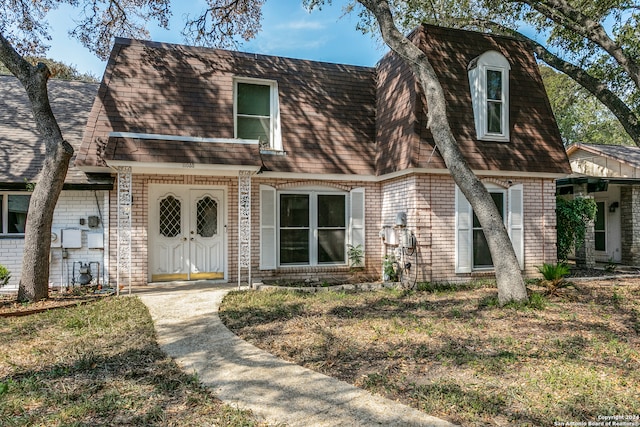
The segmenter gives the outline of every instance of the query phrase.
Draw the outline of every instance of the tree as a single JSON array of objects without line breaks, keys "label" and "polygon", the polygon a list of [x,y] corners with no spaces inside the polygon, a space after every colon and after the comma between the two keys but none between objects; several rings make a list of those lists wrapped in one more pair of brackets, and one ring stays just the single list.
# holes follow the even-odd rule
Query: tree
[{"label": "tree", "polygon": [[[39,178],[31,197],[25,233],[22,273],[19,284],[18,300],[38,301],[48,296],[49,263],[51,228],[54,210],[63,186],[73,149],[63,136],[52,112],[48,97],[47,82],[53,73],[43,61],[34,66],[26,59],[26,55],[41,56],[45,52],[48,35],[47,13],[61,4],[71,4],[80,10],[81,16],[76,27],[69,33],[103,59],[108,56],[114,36],[147,37],[147,22],[155,22],[166,29],[171,12],[169,0],[80,0],[71,2],[64,0],[17,0],[2,3],[0,18],[0,61],[23,85],[30,101],[36,126],[45,143],[45,156]],[[261,2],[256,0],[207,0],[207,9],[194,18],[187,17],[184,34],[192,35],[192,41],[202,44],[223,46],[236,43],[235,35],[239,35],[245,39],[251,38],[259,28]]]},{"label": "tree", "polygon": [[596,144],[625,145],[633,145],[633,141],[624,130],[620,123],[606,107],[592,95],[565,74],[558,72],[547,66],[540,64],[540,71],[550,102],[553,111],[565,145],[581,142],[586,142]]},{"label": "tree", "polygon": [[[430,0],[394,1],[393,6],[402,17],[402,29],[412,28],[420,22],[427,22],[452,27],[474,29],[512,36],[528,43],[539,59],[551,67],[567,75],[595,97],[610,110],[636,145],[640,145],[640,30],[638,24],[640,17],[640,2],[636,0],[613,0],[598,2],[579,0]],[[526,35],[526,31],[532,28],[546,41],[539,42]],[[364,20],[362,26],[363,31],[370,30],[372,22]]]},{"label": "tree", "polygon": [[[96,77],[88,73],[80,73],[75,66],[51,59],[42,57],[37,57],[29,56],[24,58],[32,65],[35,66],[39,63],[45,64],[49,69],[51,73],[51,78],[61,79],[62,80],[77,80],[91,82],[97,82]],[[8,68],[0,61],[0,75],[12,74],[11,73]]]},{"label": "tree", "polygon": [[389,4],[386,0],[357,0],[375,17],[383,39],[388,46],[408,63],[424,91],[428,107],[428,125],[441,155],[454,180],[471,205],[484,231],[494,264],[500,305],[512,301],[524,301],[528,299],[526,289],[517,258],[503,221],[493,200],[485,186],[475,175],[464,158],[450,129],[446,108],[445,95],[438,78],[425,53],[402,34],[397,27]]},{"label": "tree", "polygon": [[[19,293],[19,299],[37,300],[47,295],[48,262],[50,234],[53,211],[61,189],[72,152],[70,145],[64,141],[48,103],[46,85],[50,73],[45,65],[32,66],[12,47],[12,41],[23,51],[40,49],[42,44],[39,37],[46,36],[46,27],[40,23],[47,10],[63,1],[32,2],[21,0],[11,10],[14,14],[0,19],[0,59],[23,84],[33,105],[34,116],[39,129],[46,141],[47,153],[41,176],[31,199],[25,242],[25,254]],[[407,60],[426,94],[429,107],[429,126],[442,156],[454,179],[472,206],[482,226],[494,261],[500,302],[527,300],[526,290],[515,253],[501,217],[488,191],[472,172],[458,148],[448,123],[444,94],[429,60],[420,49],[403,36],[395,25],[388,1],[358,0],[377,22],[383,38],[390,48]],[[80,4],[93,6],[85,9],[84,18],[71,33],[100,56],[105,57],[113,35],[139,36],[145,32],[144,21],[155,18],[162,26],[167,27],[170,10],[169,0],[117,0],[92,1],[86,0]],[[208,8],[199,16],[188,19],[183,33],[192,43],[223,46],[234,42],[234,36],[239,34],[245,39],[253,37],[260,27],[262,0],[207,0]],[[12,18],[19,31],[6,38],[7,20]],[[304,4],[309,8],[320,7],[326,0],[305,0]]]}]

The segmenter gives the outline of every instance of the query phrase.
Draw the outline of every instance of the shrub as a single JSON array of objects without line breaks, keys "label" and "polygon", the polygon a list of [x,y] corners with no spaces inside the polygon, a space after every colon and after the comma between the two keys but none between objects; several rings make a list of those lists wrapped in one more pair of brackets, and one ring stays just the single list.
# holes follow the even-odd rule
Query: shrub
[{"label": "shrub", "polygon": [[7,285],[11,277],[11,275],[8,269],[4,266],[0,264],[0,288]]},{"label": "shrub", "polygon": [[569,200],[558,197],[556,200],[557,230],[557,255],[559,260],[563,261],[567,260],[568,256],[575,247],[579,246],[583,243],[587,224],[595,219],[597,208],[596,202],[592,198],[578,197],[572,200]]},{"label": "shrub", "polygon": [[565,281],[565,277],[571,272],[567,264],[561,262],[554,264],[546,263],[538,267],[538,271],[542,274],[544,279],[541,281],[541,285],[545,287],[548,295],[553,295],[557,294],[558,289],[568,286],[570,283]]}]

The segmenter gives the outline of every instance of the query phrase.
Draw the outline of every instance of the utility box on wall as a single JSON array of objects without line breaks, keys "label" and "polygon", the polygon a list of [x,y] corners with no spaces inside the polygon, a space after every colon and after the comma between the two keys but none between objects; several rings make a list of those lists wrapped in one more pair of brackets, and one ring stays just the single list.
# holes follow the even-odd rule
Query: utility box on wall
[{"label": "utility box on wall", "polygon": [[90,249],[103,249],[104,247],[104,241],[103,234],[101,233],[88,233],[87,235],[88,247]]},{"label": "utility box on wall", "polygon": [[62,229],[62,248],[82,248],[82,231],[78,229]]}]

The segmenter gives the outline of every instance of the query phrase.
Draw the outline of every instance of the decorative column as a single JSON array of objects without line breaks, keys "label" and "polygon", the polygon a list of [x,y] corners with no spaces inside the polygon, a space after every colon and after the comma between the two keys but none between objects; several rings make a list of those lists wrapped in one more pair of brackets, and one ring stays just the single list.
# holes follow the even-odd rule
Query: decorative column
[{"label": "decorative column", "polygon": [[117,193],[117,253],[116,294],[120,295],[120,286],[126,281],[129,294],[131,294],[131,230],[132,208],[132,171],[131,167],[116,167],[118,184]]},{"label": "decorative column", "polygon": [[620,201],[621,239],[621,260],[623,264],[635,266],[640,265],[640,186],[636,185],[621,186]]},{"label": "decorative column", "polygon": [[238,234],[238,289],[240,286],[242,269],[248,269],[248,284],[251,285],[251,175],[251,171],[240,171],[238,179]]}]

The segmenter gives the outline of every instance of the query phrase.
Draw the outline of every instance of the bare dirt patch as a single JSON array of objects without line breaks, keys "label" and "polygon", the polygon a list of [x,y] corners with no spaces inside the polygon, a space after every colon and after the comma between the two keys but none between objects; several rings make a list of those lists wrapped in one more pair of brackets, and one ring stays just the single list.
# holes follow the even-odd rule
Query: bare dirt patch
[{"label": "bare dirt patch", "polygon": [[543,288],[531,284],[532,297],[529,305],[498,306],[496,288],[430,287],[428,291],[325,292],[314,295],[290,292],[242,292],[229,294],[221,308],[222,320],[239,336],[280,357],[415,407],[428,413],[466,426],[503,425],[551,425],[555,422],[584,422],[597,420],[599,416],[640,414],[640,289],[640,277],[574,281],[575,286],[561,289],[558,296],[542,296]]}]

